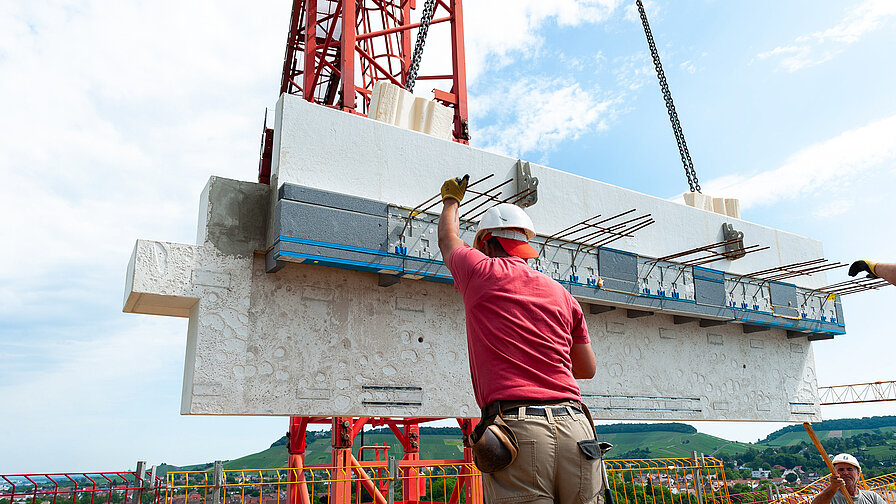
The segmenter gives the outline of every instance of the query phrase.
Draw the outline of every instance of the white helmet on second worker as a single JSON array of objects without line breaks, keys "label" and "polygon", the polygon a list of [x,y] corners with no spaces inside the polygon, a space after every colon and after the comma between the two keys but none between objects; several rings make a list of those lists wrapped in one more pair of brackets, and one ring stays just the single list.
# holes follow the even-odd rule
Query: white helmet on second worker
[{"label": "white helmet on second worker", "polygon": [[501,203],[486,211],[479,223],[473,244],[474,248],[481,249],[481,245],[491,237],[496,237],[508,254],[526,259],[538,257],[538,252],[527,242],[535,236],[534,225],[524,210],[514,204],[506,203]]},{"label": "white helmet on second worker", "polygon": [[832,461],[832,465],[843,463],[855,466],[861,472],[861,467],[859,463],[855,457],[849,454],[845,453],[841,453],[833,457]]}]

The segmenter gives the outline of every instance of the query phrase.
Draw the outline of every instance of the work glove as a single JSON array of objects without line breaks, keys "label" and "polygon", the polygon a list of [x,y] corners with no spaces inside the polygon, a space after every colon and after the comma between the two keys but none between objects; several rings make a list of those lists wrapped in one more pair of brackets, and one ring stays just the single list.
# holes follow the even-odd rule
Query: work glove
[{"label": "work glove", "polygon": [[866,278],[878,278],[875,272],[875,268],[878,262],[874,262],[866,260],[859,260],[852,263],[848,271],[849,276],[856,276],[860,272],[868,272]]},{"label": "work glove", "polygon": [[443,203],[447,199],[453,199],[459,202],[461,202],[464,196],[469,180],[469,175],[465,175],[462,177],[452,178],[445,181],[441,187],[441,194]]}]

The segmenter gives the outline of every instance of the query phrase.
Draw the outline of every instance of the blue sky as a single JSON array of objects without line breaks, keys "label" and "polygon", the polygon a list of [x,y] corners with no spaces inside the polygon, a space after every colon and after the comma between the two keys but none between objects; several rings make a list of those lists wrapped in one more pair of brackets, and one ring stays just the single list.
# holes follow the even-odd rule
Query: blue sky
[{"label": "blue sky", "polygon": [[[136,238],[194,242],[199,193],[210,175],[254,181],[264,108],[275,103],[290,7],[289,0],[241,1],[17,0],[0,4],[0,173],[2,180],[0,246],[0,473],[126,469],[139,460],[185,464],[233,458],[264,448],[288,429],[285,418],[186,417],[178,415],[187,320],[123,314],[121,308],[126,264]],[[896,261],[893,216],[896,175],[896,64],[896,4],[888,0],[763,2],[665,1],[647,1],[648,14],[700,181],[707,194],[740,197],[744,219],[822,240],[828,260],[847,262],[862,257]],[[660,197],[676,199],[687,187],[641,28],[631,5],[614,0],[469,2],[465,6],[472,144]],[[848,335],[814,344],[819,385],[894,379],[891,308],[896,302],[896,287],[844,298]],[[698,423],[700,431],[753,442],[781,424]],[[824,407],[825,418],[894,413],[894,402],[875,405]],[[443,48],[431,40],[424,57],[436,62]],[[839,269],[828,276],[830,283],[847,278]]]}]

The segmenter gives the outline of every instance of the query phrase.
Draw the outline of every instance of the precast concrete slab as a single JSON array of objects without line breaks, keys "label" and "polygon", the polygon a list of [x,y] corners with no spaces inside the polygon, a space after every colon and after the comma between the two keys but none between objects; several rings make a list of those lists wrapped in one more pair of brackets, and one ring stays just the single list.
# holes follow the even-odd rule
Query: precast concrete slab
[{"label": "precast concrete slab", "polygon": [[[419,211],[447,177],[468,173],[474,181],[491,175],[482,188],[508,182],[500,199],[520,192],[520,161],[308,103],[287,94],[278,102],[271,186],[212,177],[203,194],[198,245],[138,241],[128,271],[125,311],[189,317],[182,414],[438,417],[477,417],[467,361],[463,305],[436,248],[435,213]],[[792,421],[817,420],[819,413],[811,341],[845,332],[840,301],[814,292],[826,283],[823,273],[776,283],[750,277],[748,273],[821,258],[821,242],[532,164],[526,176],[537,179],[537,203],[527,209],[540,235],[532,241],[543,255],[529,264],[558,280],[582,303],[598,362],[597,376],[580,382],[585,402],[600,419]],[[600,246],[581,238],[556,239],[558,232],[598,215],[644,220],[642,228],[617,228],[612,245]],[[723,223],[744,233],[744,243],[768,248],[731,261],[717,254],[695,266],[675,254],[722,241]],[[462,237],[470,243],[475,227],[473,220],[462,222]]]}]

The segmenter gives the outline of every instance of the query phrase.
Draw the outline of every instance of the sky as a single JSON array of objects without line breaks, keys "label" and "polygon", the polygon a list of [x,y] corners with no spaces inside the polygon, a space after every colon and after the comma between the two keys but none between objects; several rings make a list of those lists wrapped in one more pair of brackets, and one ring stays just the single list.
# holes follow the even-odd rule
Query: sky
[{"label": "sky", "polygon": [[[290,0],[154,0],[6,0],[0,6],[0,360],[0,474],[124,470],[141,461],[182,465],[235,458],[264,449],[287,430],[287,418],[181,416],[179,412],[187,320],[121,313],[126,265],[137,238],[194,244],[200,192],[211,175],[255,181],[264,110],[276,102],[291,4]],[[823,241],[827,259],[847,263],[860,258],[896,262],[893,216],[896,179],[896,55],[896,4],[890,0],[780,1],[650,0],[647,11],[703,193],[740,198],[743,219]],[[468,0],[464,7],[469,103],[472,145],[663,198],[675,199],[688,188],[640,23],[632,3],[615,0]],[[844,297],[847,335],[813,344],[819,386],[895,379],[890,311],[896,300],[896,287]],[[732,439],[754,442],[784,424],[698,422],[698,430]],[[822,407],[825,419],[895,414],[896,402]],[[423,57],[436,59],[445,48],[433,39]],[[830,283],[847,279],[844,269],[828,274]]]}]

